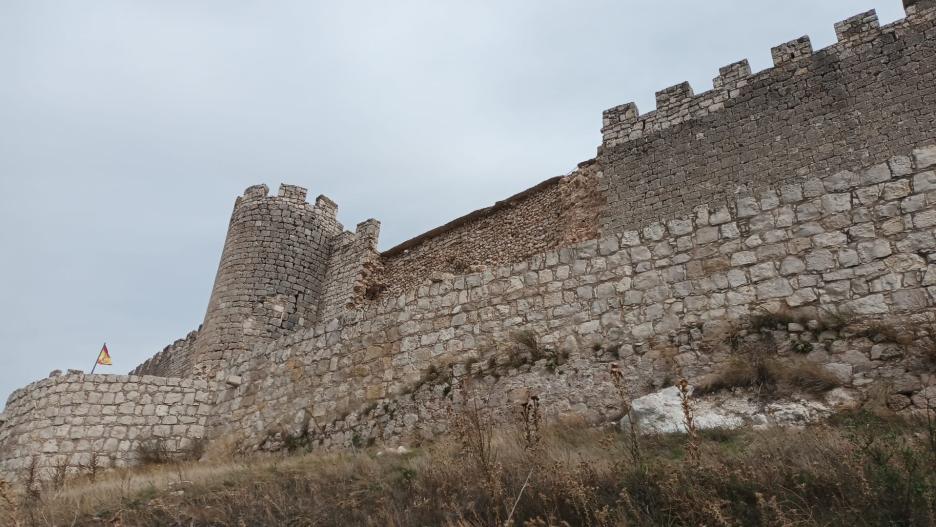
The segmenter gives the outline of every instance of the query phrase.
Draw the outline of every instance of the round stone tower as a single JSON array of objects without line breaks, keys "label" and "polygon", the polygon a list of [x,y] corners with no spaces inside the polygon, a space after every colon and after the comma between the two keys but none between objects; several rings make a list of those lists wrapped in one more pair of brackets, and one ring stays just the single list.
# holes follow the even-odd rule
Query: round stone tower
[{"label": "round stone tower", "polygon": [[278,196],[269,196],[266,185],[251,186],[236,200],[219,266],[204,321],[195,346],[195,374],[201,377],[213,375],[226,362],[252,348],[315,322],[333,242],[342,229],[336,218],[337,205],[326,197],[320,195],[313,206],[306,202],[306,189],[290,185],[281,185]]}]

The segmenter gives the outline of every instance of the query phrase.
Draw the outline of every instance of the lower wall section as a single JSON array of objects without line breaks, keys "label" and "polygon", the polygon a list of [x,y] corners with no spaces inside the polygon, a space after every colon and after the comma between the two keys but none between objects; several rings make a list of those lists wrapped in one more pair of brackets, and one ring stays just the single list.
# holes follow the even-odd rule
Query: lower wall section
[{"label": "lower wall section", "polygon": [[[449,431],[450,419],[465,408],[483,407],[483,415],[514,428],[523,422],[532,402],[548,420],[589,427],[618,421],[625,413],[615,374],[624,364],[625,388],[630,397],[672,386],[685,374],[694,386],[713,384],[724,365],[760,360],[770,368],[771,376],[783,375],[782,384],[762,386],[762,404],[767,405],[773,397],[801,399],[833,407],[866,401],[897,411],[923,411],[936,403],[936,310],[885,318],[861,317],[838,320],[821,316],[813,326],[797,315],[756,316],[709,326],[682,327],[672,340],[630,351],[609,343],[579,349],[567,357],[544,347],[540,360],[510,361],[510,347],[523,354],[525,346],[511,341],[502,346],[500,363],[470,360],[438,367],[402,393],[363,405],[331,422],[303,421],[308,415],[300,410],[289,425],[269,428],[261,442],[247,445],[264,450],[277,450],[289,445],[317,448],[352,448],[374,443],[419,445]],[[767,412],[766,416],[787,422],[802,418]]]},{"label": "lower wall section", "polygon": [[140,445],[146,442],[171,455],[192,450],[205,437],[207,421],[212,406],[215,384],[197,380],[143,376],[69,374],[41,380],[13,393],[8,401],[0,422],[0,472],[4,477],[17,478],[33,464],[44,473],[64,467],[71,471],[88,466],[94,457],[98,466],[122,466],[135,461],[140,453]]},{"label": "lower wall section", "polygon": [[[463,276],[440,276],[397,297],[384,299],[364,312],[346,312],[340,320],[292,335],[237,358],[227,374],[241,377],[241,384],[220,394],[212,437],[230,436],[245,448],[255,448],[289,435],[350,438],[364,430],[372,437],[392,438],[399,430],[444,426],[445,384],[435,381],[440,375],[464,378],[466,370],[481,375],[494,404],[533,389],[545,406],[561,413],[582,413],[613,419],[621,402],[609,379],[611,363],[617,363],[629,394],[639,395],[676,374],[692,377],[708,373],[732,356],[721,347],[702,345],[719,334],[719,327],[764,311],[797,310],[797,320],[817,320],[829,313],[840,319],[881,320],[908,327],[913,341],[924,337],[909,317],[918,314],[930,322],[936,296],[936,147],[923,147],[909,155],[880,160],[855,173],[844,171],[822,178],[800,178],[736,195],[727,206],[697,207],[692,215],[541,254],[521,263]],[[872,340],[852,337],[859,329],[842,324],[841,335],[814,333],[806,359],[822,365],[848,386],[866,388],[886,378],[893,393],[912,400],[924,386],[936,384],[931,367],[923,365],[915,345],[885,352]],[[534,335],[543,355],[533,366],[512,366],[515,343]],[[556,367],[561,358],[564,376],[554,377],[528,373]],[[439,388],[419,406],[411,403],[427,385]],[[396,418],[377,418],[397,406]]]}]

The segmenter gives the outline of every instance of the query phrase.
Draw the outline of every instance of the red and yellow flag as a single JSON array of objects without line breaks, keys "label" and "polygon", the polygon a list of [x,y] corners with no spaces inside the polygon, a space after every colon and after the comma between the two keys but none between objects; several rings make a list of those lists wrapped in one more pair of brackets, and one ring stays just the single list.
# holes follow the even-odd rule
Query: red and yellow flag
[{"label": "red and yellow flag", "polygon": [[112,363],[111,358],[105,342],[102,348],[97,359],[97,365],[111,365]]}]

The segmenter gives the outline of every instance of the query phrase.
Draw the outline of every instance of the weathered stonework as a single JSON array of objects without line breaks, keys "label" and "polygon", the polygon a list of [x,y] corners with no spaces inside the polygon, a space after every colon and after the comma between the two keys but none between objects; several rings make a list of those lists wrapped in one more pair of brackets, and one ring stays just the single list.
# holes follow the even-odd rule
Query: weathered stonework
[{"label": "weathered stonework", "polygon": [[372,289],[376,276],[383,269],[377,247],[379,232],[379,222],[372,219],[358,225],[355,233],[345,232],[338,237],[331,255],[325,281],[326,288],[320,307],[319,320],[330,320],[338,316],[344,309],[355,308],[365,303],[369,295],[376,295],[380,291]]},{"label": "weathered stonework", "polygon": [[146,361],[130,372],[131,375],[151,375],[169,377],[186,377],[191,375],[194,370],[195,346],[198,336],[198,330],[190,332],[184,339],[179,339]]},{"label": "weathered stonework", "polygon": [[13,393],[7,402],[0,424],[0,475],[15,477],[28,469],[35,457],[40,478],[61,467],[66,467],[70,471],[95,464],[99,467],[124,466],[137,461],[140,443],[156,440],[168,455],[185,451],[206,437],[206,427],[217,390],[216,384],[201,380],[125,375],[86,375],[78,373],[51,377],[32,384]]},{"label": "weathered stonework", "polygon": [[[795,312],[797,321],[770,329],[780,356],[812,361],[831,372],[852,393],[882,389],[895,410],[923,407],[936,392],[936,367],[922,352],[936,345],[936,6],[930,0],[907,3],[908,18],[881,28],[872,11],[836,24],[839,43],[814,53],[805,37],[774,48],[775,68],[754,75],[745,62],[723,68],[712,91],[696,96],[686,84],[659,92],[657,110],[641,117],[631,104],[606,111],[599,155],[569,175],[554,179],[379,254],[379,222],[369,219],[347,233],[335,220],[336,205],[324,196],[308,205],[303,188],[285,185],[272,197],[264,186],[251,187],[237,201],[203,326],[134,370],[146,376],[65,376],[43,380],[13,394],[0,418],[0,473],[13,478],[34,456],[47,465],[81,466],[91,454],[132,463],[138,438],[160,437],[177,450],[202,437],[241,449],[275,449],[301,440],[322,447],[343,447],[365,441],[422,441],[445,431],[450,410],[464,395],[457,386],[467,379],[497,412],[508,412],[534,394],[549,415],[574,415],[595,423],[618,420],[621,404],[610,372],[619,372],[631,397],[664,387],[678,375],[694,379],[712,372],[732,357],[722,335],[757,313]],[[898,327],[902,341],[885,340],[868,328]],[[527,360],[517,360],[520,341],[536,343]],[[830,315],[850,322],[833,327],[815,322]]]},{"label": "weathered stonework", "polygon": [[775,67],[752,75],[746,61],[722,68],[712,90],[695,96],[687,83],[659,92],[656,110],[640,117],[633,103],[604,112],[603,143],[599,152],[608,180],[608,205],[601,220],[604,232],[637,227],[649,222],[668,220],[691,211],[696,205],[732,201],[738,192],[750,192],[792,177],[823,176],[907,152],[910,146],[932,140],[936,117],[932,109],[936,101],[936,17],[932,8],[917,9],[905,19],[880,28],[874,12],[865,13],[836,25],[839,43],[813,53],[807,36],[774,48]]},{"label": "weathered stonework", "polygon": [[292,185],[281,185],[278,196],[268,196],[266,185],[248,188],[235,204],[222,256],[204,323],[195,346],[195,366],[197,374],[210,375],[217,371],[224,362],[258,344],[267,342],[313,323],[316,319],[322,296],[329,257],[334,243],[342,228],[336,219],[337,206],[326,197],[320,195],[313,206],[306,203],[306,190]]},{"label": "weathered stonework", "polygon": [[418,285],[433,274],[465,274],[473,268],[516,262],[539,252],[597,237],[597,219],[603,199],[598,189],[600,166],[595,162],[588,162],[568,176],[554,178],[488,208],[477,211],[393,248],[381,255],[382,271],[372,279],[382,295],[397,295]]},{"label": "weathered stonework", "polygon": [[[555,413],[580,413],[598,420],[614,418],[620,406],[608,373],[611,361],[620,364],[632,395],[639,395],[676,373],[694,378],[707,373],[727,358],[724,351],[703,349],[704,339],[720,332],[724,323],[760,312],[794,308],[817,319],[821,309],[862,319],[880,318],[896,324],[932,322],[936,295],[936,182],[932,158],[936,145],[856,171],[787,182],[718,208],[699,207],[690,215],[538,255],[528,261],[461,276],[440,277],[397,297],[384,299],[364,312],[350,310],[341,321],[295,333],[234,360],[228,373],[244,378],[243,385],[220,393],[213,433],[240,438],[248,448],[263,445],[269,434],[308,432],[326,443],[355,434],[390,441],[418,432],[421,437],[442,426],[447,403],[440,386],[427,400],[414,399],[412,388],[437,368],[452,368],[456,379],[480,364],[504,360],[504,346],[517,331],[534,331],[544,347],[570,354],[562,375],[547,374],[544,361],[530,372],[511,371],[497,379],[480,369],[492,401],[503,407],[515,392],[538,394],[542,405]],[[868,338],[831,334],[810,336],[812,360],[824,364],[849,386],[860,387],[884,378],[899,384],[908,398],[936,379],[906,346],[889,358]],[[385,412],[398,407],[398,422],[361,417],[362,409]],[[596,353],[595,346],[618,349],[617,354]]]}]

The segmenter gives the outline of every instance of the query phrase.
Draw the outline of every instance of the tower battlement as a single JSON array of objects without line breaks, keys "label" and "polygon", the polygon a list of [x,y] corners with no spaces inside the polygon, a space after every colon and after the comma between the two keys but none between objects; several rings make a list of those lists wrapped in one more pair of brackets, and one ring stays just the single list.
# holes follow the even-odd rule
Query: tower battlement
[{"label": "tower battlement", "polygon": [[325,196],[319,196],[314,206],[306,202],[307,190],[301,186],[282,184],[276,196],[271,196],[266,185],[250,186],[235,202],[228,233],[205,318],[194,345],[194,369],[201,376],[209,376],[234,356],[256,346],[315,323],[326,286],[326,275],[333,248],[343,229],[336,217],[337,205]]}]

